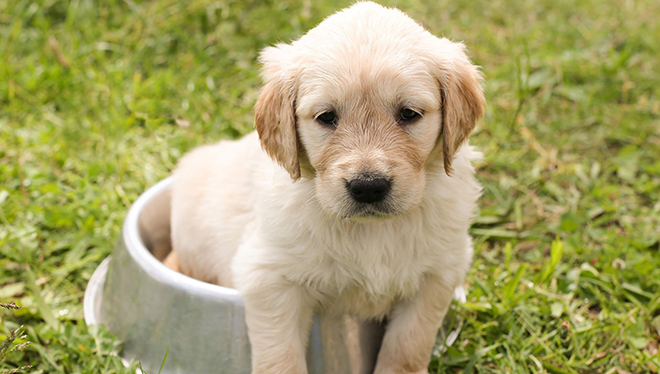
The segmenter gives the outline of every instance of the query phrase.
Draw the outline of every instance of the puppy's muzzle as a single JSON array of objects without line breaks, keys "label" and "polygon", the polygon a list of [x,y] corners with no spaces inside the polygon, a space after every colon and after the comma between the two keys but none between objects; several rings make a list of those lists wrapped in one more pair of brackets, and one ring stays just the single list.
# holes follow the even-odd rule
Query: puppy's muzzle
[{"label": "puppy's muzzle", "polygon": [[377,203],[383,201],[389,193],[391,189],[391,183],[388,179],[380,177],[362,176],[347,182],[346,186],[352,198],[356,201],[362,203]]}]

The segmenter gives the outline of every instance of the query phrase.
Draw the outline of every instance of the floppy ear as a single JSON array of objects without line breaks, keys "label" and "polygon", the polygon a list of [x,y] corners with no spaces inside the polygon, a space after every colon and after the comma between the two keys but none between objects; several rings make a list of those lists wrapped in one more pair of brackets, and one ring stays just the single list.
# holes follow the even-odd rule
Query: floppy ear
[{"label": "floppy ear", "polygon": [[269,156],[280,164],[291,176],[294,181],[300,179],[301,174],[298,150],[299,146],[296,127],[295,100],[296,94],[294,77],[287,70],[287,50],[293,47],[289,45],[282,44],[275,47],[269,47],[263,50],[260,56],[260,60],[264,65],[262,75],[266,83],[257,101],[255,108],[255,127],[258,133],[262,147]]},{"label": "floppy ear", "polygon": [[484,114],[485,100],[481,84],[482,78],[477,66],[471,63],[465,52],[465,47],[460,43],[452,42],[445,38],[439,39],[440,45],[439,52],[441,56],[434,61],[440,70],[437,77],[440,84],[442,107],[442,124],[441,133],[438,141],[442,143],[442,150],[445,172],[448,176],[452,171],[452,163],[455,153],[466,140],[478,121]]}]

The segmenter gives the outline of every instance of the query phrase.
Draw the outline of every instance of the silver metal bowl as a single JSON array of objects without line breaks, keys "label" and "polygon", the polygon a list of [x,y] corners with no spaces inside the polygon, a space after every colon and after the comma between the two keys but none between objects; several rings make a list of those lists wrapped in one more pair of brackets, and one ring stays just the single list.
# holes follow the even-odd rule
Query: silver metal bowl
[{"label": "silver metal bowl", "polygon": [[[125,219],[121,235],[111,259],[104,260],[94,273],[85,292],[84,313],[87,324],[105,324],[111,332],[124,342],[122,357],[128,359],[139,357],[145,370],[157,374],[167,350],[168,354],[162,374],[205,374],[209,373],[230,374],[250,374],[250,348],[244,316],[243,302],[236,290],[198,281],[165,267],[161,262],[170,251],[170,177],[149,189],[134,203]],[[384,325],[359,321],[350,317],[334,318],[316,315],[306,356],[310,374],[372,374],[384,330]],[[458,333],[445,328],[440,333],[441,341],[448,346]],[[461,287],[456,293],[457,298],[465,298]]]}]

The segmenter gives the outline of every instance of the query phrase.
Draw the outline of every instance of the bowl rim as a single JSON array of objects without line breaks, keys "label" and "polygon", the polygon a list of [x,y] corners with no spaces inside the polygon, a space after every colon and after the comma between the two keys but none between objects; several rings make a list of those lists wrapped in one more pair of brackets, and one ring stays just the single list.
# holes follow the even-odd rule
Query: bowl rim
[{"label": "bowl rim", "polygon": [[229,288],[200,281],[192,278],[169,268],[156,258],[146,247],[139,233],[139,221],[140,215],[147,204],[157,196],[173,184],[174,176],[162,180],[145,191],[131,206],[123,222],[121,238],[126,249],[131,257],[152,279],[175,289],[202,297],[215,300],[229,301],[243,305],[243,301],[236,289]]}]

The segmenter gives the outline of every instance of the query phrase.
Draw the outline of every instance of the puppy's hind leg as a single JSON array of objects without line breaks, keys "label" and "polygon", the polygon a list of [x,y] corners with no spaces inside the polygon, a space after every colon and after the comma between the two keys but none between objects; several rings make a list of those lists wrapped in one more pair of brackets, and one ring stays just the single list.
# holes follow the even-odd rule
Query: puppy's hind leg
[{"label": "puppy's hind leg", "polygon": [[163,261],[163,264],[174,271],[181,272],[180,267],[180,265],[178,257],[174,251],[171,251],[168,255]]}]

